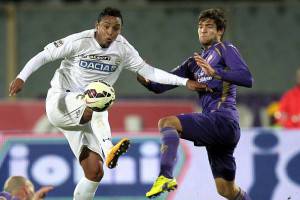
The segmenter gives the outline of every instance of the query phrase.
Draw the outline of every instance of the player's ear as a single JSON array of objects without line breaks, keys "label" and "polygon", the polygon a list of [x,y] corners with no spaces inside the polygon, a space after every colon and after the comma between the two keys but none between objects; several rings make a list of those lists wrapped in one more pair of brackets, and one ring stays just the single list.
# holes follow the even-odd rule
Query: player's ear
[{"label": "player's ear", "polygon": [[96,29],[98,29],[100,24],[98,21],[96,21],[95,26]]},{"label": "player's ear", "polygon": [[223,29],[217,31],[219,37],[222,38],[223,38],[223,37],[225,30]]}]

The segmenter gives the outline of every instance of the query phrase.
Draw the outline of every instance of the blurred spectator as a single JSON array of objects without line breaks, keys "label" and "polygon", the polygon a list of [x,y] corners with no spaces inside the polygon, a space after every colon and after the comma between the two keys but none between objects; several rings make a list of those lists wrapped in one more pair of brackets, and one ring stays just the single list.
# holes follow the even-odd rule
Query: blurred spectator
[{"label": "blurred spectator", "polygon": [[279,124],[285,128],[300,128],[300,77],[300,67],[296,72],[296,85],[285,93],[282,97],[279,103],[279,113],[280,111],[279,120]]},{"label": "blurred spectator", "polygon": [[24,177],[20,176],[10,176],[6,181],[3,190],[5,191],[0,193],[0,200],[2,196],[6,198],[3,199],[20,200],[40,200],[44,199],[44,198],[48,192],[52,190],[54,188],[51,186],[46,186],[41,188],[37,191],[35,193],[34,187],[31,181]]},{"label": "blurred spectator", "polygon": [[6,192],[0,192],[0,200],[19,200],[17,198],[13,197],[10,193]]},{"label": "blurred spectator", "polygon": [[276,102],[272,102],[267,106],[266,111],[268,118],[269,122],[269,126],[280,126],[279,122],[278,124],[278,119],[280,115],[279,108],[279,103],[277,100]]}]

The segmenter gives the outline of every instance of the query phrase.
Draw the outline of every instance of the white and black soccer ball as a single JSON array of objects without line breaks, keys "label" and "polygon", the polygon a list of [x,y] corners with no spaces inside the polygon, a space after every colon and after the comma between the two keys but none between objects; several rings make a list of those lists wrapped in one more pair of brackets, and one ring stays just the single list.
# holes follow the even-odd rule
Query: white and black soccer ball
[{"label": "white and black soccer ball", "polygon": [[86,88],[84,94],[84,100],[87,106],[96,112],[101,112],[106,110],[111,107],[115,100],[115,92],[112,86],[102,81],[94,81],[96,82],[91,82]]}]

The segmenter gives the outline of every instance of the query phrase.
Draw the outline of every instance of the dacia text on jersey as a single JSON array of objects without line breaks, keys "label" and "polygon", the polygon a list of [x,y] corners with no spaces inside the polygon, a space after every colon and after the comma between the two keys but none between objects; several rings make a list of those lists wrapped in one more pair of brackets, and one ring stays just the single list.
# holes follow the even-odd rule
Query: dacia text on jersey
[{"label": "dacia text on jersey", "polygon": [[83,68],[95,70],[99,71],[108,72],[112,72],[116,71],[116,70],[118,66],[116,65],[109,64],[97,62],[95,61],[84,60],[80,60],[79,65],[79,66]]}]

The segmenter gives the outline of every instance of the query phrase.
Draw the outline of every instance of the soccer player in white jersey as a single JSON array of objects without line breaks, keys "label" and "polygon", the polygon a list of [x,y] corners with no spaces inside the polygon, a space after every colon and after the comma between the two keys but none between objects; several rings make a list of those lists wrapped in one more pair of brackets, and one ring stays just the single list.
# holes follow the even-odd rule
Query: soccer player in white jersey
[{"label": "soccer player in white jersey", "polygon": [[123,22],[121,13],[118,9],[110,8],[105,8],[100,14],[94,29],[74,34],[49,44],[29,61],[11,84],[9,90],[10,95],[15,95],[21,91],[27,78],[35,71],[43,65],[54,60],[63,59],[60,66],[56,71],[51,83],[51,87],[48,91],[46,102],[46,112],[50,122],[60,130],[66,137],[73,152],[79,161],[85,174],[75,188],[74,195],[74,200],[91,200],[93,199],[99,183],[103,176],[103,161],[110,168],[115,167],[118,159],[127,149],[129,145],[129,141],[126,137],[113,147],[111,140],[111,132],[108,120],[108,112],[94,112],[86,106],[82,97],[84,90],[88,83],[99,80],[106,82],[112,86],[117,80],[122,69],[127,69],[133,72],[138,73],[149,80],[165,84],[184,86],[192,90],[199,90],[206,89],[206,85],[174,75],[148,65],[139,55],[133,46],[120,34]]}]

